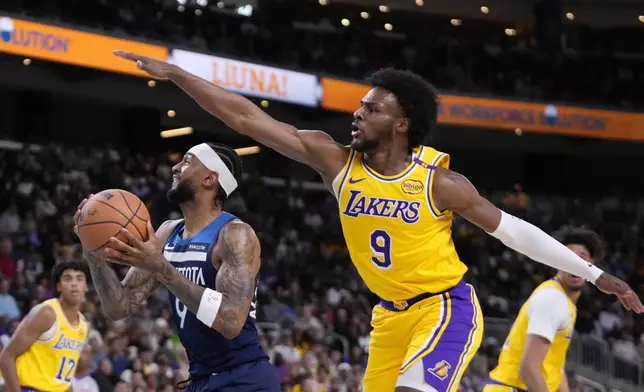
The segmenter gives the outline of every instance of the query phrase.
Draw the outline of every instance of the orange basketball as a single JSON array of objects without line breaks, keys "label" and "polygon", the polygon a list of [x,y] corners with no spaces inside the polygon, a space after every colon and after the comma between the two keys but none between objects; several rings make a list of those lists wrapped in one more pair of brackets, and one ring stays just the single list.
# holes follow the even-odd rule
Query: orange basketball
[{"label": "orange basketball", "polygon": [[147,239],[147,229],[146,224],[150,219],[149,213],[144,203],[135,195],[124,190],[112,189],[103,191],[92,196],[83,207],[79,218],[78,227],[79,238],[87,251],[92,252],[99,250],[107,245],[110,237],[116,237],[127,244],[127,237],[120,232],[121,228],[125,228],[136,238],[142,240]]}]

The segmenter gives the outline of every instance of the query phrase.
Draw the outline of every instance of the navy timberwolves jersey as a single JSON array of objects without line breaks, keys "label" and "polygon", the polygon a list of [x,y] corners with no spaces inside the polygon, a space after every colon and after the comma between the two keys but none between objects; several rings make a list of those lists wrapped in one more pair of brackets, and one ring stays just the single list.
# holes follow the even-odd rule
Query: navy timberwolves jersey
[{"label": "navy timberwolves jersey", "polygon": [[[252,300],[250,313],[239,335],[233,339],[228,339],[215,330],[199,321],[196,317],[176,296],[169,292],[174,322],[181,341],[187,352],[190,365],[190,374],[194,377],[205,376],[238,366],[242,364],[268,358],[258,342],[258,335],[255,323],[255,316],[256,296]],[[167,241],[164,248],[164,254],[166,258],[177,270],[194,283],[214,290],[217,272],[211,260],[212,251],[222,227],[237,217],[224,212],[197,234],[189,239],[181,239],[185,224],[183,220],[177,224]]]}]

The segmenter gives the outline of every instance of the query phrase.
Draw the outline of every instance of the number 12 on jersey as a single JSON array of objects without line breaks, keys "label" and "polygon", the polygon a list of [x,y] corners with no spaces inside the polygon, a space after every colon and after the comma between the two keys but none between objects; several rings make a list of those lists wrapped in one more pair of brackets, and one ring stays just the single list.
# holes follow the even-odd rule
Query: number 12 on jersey
[{"label": "number 12 on jersey", "polygon": [[55,378],[58,381],[66,383],[70,383],[74,374],[74,370],[76,363],[74,359],[72,358],[63,357],[60,364],[59,369]]},{"label": "number 12 on jersey", "polygon": [[381,269],[390,269],[392,265],[391,254],[391,237],[385,230],[377,229],[370,234],[370,245],[372,253],[371,259],[375,266]]}]

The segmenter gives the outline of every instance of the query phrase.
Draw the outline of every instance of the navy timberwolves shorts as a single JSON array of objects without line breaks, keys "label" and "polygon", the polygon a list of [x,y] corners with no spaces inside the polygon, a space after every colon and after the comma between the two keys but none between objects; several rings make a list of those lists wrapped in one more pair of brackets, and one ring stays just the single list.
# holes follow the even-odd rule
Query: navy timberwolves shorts
[{"label": "navy timberwolves shorts", "polygon": [[281,392],[280,383],[275,370],[271,363],[267,360],[262,360],[238,366],[232,369],[195,380],[183,391],[187,392]]}]

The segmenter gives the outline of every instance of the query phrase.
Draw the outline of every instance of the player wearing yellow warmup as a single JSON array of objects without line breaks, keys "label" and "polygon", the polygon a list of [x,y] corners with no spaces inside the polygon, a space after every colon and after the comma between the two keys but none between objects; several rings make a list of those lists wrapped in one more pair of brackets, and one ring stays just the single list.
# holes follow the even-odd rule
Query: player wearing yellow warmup
[{"label": "player wearing yellow warmup", "polygon": [[[584,279],[559,270],[554,278],[541,284],[532,294],[522,307],[502,349],[498,365],[490,374],[490,379],[483,392],[515,392],[519,391],[542,392],[569,392],[565,371],[566,357],[573,333],[577,314],[576,305],[584,285]],[[554,234],[561,242],[586,261],[593,264],[601,259],[604,253],[601,240],[597,234],[588,229],[564,227]]]},{"label": "player wearing yellow warmup", "polygon": [[482,332],[481,312],[473,289],[462,280],[467,268],[457,256],[451,237],[452,212],[459,214],[516,250],[535,260],[586,278],[606,292],[619,295],[627,307],[642,313],[644,307],[633,291],[622,281],[587,263],[541,230],[500,210],[480,195],[464,176],[449,170],[449,157],[424,144],[435,127],[439,109],[436,90],[423,79],[410,72],[391,69],[380,70],[371,77],[372,87],[356,106],[349,147],[338,143],[322,131],[301,130],[276,120],[245,98],[201,79],[171,64],[131,53],[115,52],[118,56],[131,61],[155,78],[171,80],[189,94],[203,107],[237,132],[250,137],[288,157],[308,165],[319,172],[328,188],[337,197],[344,236],[352,260],[367,286],[382,299],[373,312],[369,358],[364,381],[365,392],[456,391],[464,371],[480,344]]},{"label": "player wearing yellow warmup", "polygon": [[5,383],[5,392],[63,392],[69,390],[76,370],[77,363],[89,330],[89,325],[79,310],[88,289],[87,285],[89,273],[84,262],[69,262],[56,265],[52,277],[60,297],[45,301],[32,309],[22,321],[8,344],[0,354],[0,367]]}]

